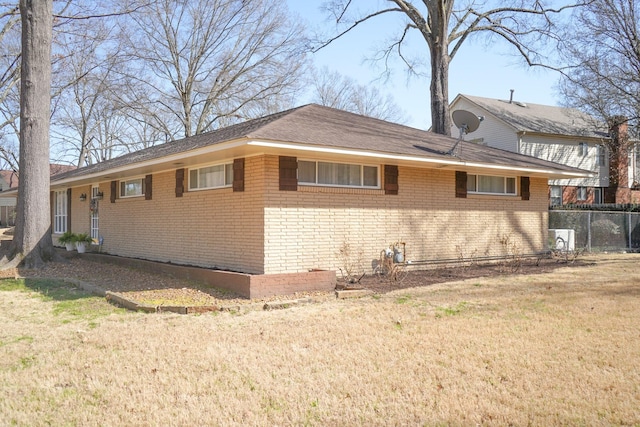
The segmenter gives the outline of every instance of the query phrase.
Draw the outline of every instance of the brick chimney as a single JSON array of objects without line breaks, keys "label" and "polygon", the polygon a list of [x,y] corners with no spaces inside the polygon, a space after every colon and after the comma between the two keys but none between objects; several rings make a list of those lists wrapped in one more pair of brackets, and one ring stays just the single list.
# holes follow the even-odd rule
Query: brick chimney
[{"label": "brick chimney", "polygon": [[627,118],[623,116],[613,116],[608,120],[610,137],[611,138],[608,144],[609,152],[609,186],[605,191],[605,203],[631,203],[631,192],[629,186],[628,170],[629,164],[629,142]]}]

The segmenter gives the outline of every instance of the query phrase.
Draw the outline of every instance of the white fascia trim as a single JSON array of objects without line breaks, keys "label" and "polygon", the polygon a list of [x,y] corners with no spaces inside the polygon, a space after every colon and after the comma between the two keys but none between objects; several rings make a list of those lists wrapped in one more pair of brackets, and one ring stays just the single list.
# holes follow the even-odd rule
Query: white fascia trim
[{"label": "white fascia trim", "polygon": [[86,180],[94,178],[99,178],[104,175],[121,173],[134,168],[153,166],[158,164],[169,163],[179,161],[184,159],[187,152],[190,157],[201,155],[238,147],[246,144],[246,139],[232,142],[216,144],[184,152],[177,153],[169,156],[156,158],[151,160],[128,164],[117,168],[107,169],[91,174],[73,177],[51,183],[56,186],[72,183],[79,180]]},{"label": "white fascia trim", "polygon": [[262,141],[250,141],[247,145],[271,148],[290,149],[295,150],[334,154],[364,156],[362,157],[373,157],[394,160],[407,161],[434,164],[460,166],[471,168],[478,168],[505,171],[514,171],[576,177],[592,177],[595,175],[588,173],[582,174],[546,169],[528,168],[497,165],[450,160],[436,159],[414,156],[389,154],[388,153],[359,150],[324,147],[272,142]]}]

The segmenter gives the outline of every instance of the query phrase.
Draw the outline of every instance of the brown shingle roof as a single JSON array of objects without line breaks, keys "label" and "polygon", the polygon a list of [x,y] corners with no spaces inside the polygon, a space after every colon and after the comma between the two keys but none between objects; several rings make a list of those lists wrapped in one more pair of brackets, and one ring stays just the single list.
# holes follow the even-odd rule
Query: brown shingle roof
[{"label": "brown shingle roof", "polygon": [[461,140],[458,158],[454,157],[446,153],[456,144],[456,139],[413,128],[314,104],[309,104],[258,119],[252,120],[214,131],[148,148],[107,161],[57,175],[53,181],[88,175],[159,158],[229,141],[245,139],[250,140],[275,141],[323,147],[369,151],[385,154],[410,156],[433,159],[450,160],[516,167],[554,169],[560,171],[575,172],[580,170],[535,158],[467,142]]}]

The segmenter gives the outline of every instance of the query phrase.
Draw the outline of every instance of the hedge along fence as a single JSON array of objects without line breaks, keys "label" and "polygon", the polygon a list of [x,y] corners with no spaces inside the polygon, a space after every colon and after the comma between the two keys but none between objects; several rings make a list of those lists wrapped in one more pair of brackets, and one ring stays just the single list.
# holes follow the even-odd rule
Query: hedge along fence
[{"label": "hedge along fence", "polygon": [[[619,250],[640,250],[640,205],[617,205],[639,207],[639,211],[631,210],[620,210],[616,211],[595,209],[585,210],[580,208],[568,209],[552,209],[549,213],[549,229],[575,229],[575,248],[585,248],[590,251]],[[594,205],[600,207],[603,205]]]}]

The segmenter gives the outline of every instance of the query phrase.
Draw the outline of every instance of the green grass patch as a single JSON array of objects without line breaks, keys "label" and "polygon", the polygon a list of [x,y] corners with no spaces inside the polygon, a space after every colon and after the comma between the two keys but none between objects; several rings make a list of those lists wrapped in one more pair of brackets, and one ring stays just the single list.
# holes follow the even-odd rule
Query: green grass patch
[{"label": "green grass patch", "polygon": [[32,336],[23,335],[12,339],[8,341],[0,341],[0,347],[2,347],[11,344],[22,342],[32,343],[34,339]]},{"label": "green grass patch", "polygon": [[[73,284],[59,280],[47,279],[38,279],[27,278],[23,279],[8,279],[0,280],[0,291],[18,291],[28,293],[44,301],[53,303],[53,314],[59,316],[63,316],[67,318],[65,322],[70,321],[69,317],[91,320],[114,313],[125,313],[126,310],[116,307],[108,303],[104,298],[95,296],[87,292]],[[98,326],[95,323],[92,327]]]},{"label": "green grass patch", "polygon": [[395,301],[398,304],[405,304],[409,302],[410,302],[413,297],[412,295],[403,295],[398,297],[397,297]]},{"label": "green grass patch", "polygon": [[444,307],[436,307],[436,317],[451,316],[459,315],[468,308],[469,304],[468,302],[462,301],[454,306]]}]

